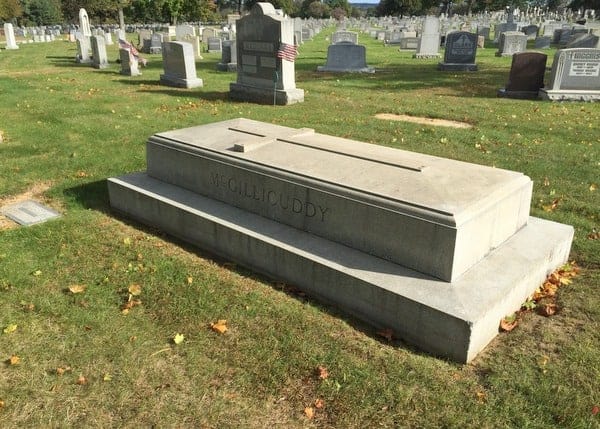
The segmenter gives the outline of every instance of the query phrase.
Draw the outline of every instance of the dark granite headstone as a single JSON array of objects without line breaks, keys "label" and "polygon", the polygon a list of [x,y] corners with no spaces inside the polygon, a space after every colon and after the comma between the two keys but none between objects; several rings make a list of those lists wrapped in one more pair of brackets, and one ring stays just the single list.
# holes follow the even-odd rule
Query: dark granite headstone
[{"label": "dark granite headstone", "polygon": [[444,56],[444,61],[438,64],[438,69],[445,71],[476,71],[477,67],[475,61],[477,46],[477,35],[469,32],[458,31],[447,34],[446,39],[446,44]]},{"label": "dark granite headstone", "polygon": [[547,58],[546,54],[534,52],[515,53],[512,58],[512,63],[508,81],[505,88],[498,90],[498,96],[503,97],[525,99],[534,99],[538,97],[539,89],[543,87],[544,76]]}]

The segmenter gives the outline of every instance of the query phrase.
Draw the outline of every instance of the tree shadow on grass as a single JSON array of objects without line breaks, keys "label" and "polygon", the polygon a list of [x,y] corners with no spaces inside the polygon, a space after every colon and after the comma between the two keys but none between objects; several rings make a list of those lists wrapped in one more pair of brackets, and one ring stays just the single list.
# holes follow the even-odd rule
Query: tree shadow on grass
[{"label": "tree shadow on grass", "polygon": [[391,332],[379,329],[352,315],[336,307],[335,303],[327,302],[320,298],[311,296],[295,286],[245,267],[206,249],[195,246],[185,241],[170,235],[160,229],[138,222],[111,208],[109,202],[107,182],[105,179],[76,186],[64,190],[65,196],[85,208],[98,211],[127,225],[146,234],[156,236],[200,258],[214,262],[222,267],[244,277],[252,279],[268,285],[274,289],[284,293],[288,296],[303,303],[308,303],[330,316],[343,321],[357,331],[381,343],[392,347],[406,350],[415,355],[426,357],[430,355],[392,336]]}]

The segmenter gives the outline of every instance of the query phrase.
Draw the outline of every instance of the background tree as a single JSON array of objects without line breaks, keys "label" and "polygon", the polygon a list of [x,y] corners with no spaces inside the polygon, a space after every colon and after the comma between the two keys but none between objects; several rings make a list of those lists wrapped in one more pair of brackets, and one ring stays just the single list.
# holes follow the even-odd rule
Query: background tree
[{"label": "background tree", "polygon": [[46,25],[59,24],[63,22],[62,10],[61,9],[61,4],[59,0],[27,0],[23,2],[23,20],[26,25]]},{"label": "background tree", "polygon": [[390,15],[397,16],[401,16],[413,14],[420,10],[422,5],[420,0],[381,0],[381,1],[377,8],[377,12],[379,16],[385,16]]},{"label": "background tree", "polygon": [[20,0],[0,0],[0,19],[7,21],[11,21],[21,16],[23,12],[23,10],[19,1]]},{"label": "background tree", "polygon": [[[295,8],[295,3],[291,0],[271,0],[270,3],[277,9],[281,9],[287,14],[291,16],[298,12]],[[250,10],[256,3],[260,1],[265,1],[263,0],[245,0],[244,5],[245,9]]]}]

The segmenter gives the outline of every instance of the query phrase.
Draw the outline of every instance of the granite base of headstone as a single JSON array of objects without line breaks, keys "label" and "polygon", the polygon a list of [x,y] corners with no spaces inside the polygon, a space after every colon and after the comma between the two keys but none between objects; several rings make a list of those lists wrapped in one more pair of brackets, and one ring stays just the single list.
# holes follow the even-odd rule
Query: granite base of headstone
[{"label": "granite base of headstone", "polygon": [[477,71],[478,68],[475,62],[477,47],[477,35],[469,32],[458,31],[446,34],[444,60],[438,64],[438,70],[445,71]]},{"label": "granite base of headstone", "polygon": [[344,73],[375,73],[375,68],[367,66],[366,59],[366,47],[362,45],[358,45],[351,42],[337,42],[339,43],[329,45],[328,48],[326,64],[323,66],[318,66],[317,71],[321,72]]},{"label": "granite base of headstone", "polygon": [[503,317],[516,311],[553,270],[567,261],[573,234],[573,227],[529,216],[533,182],[521,173],[389,148],[316,133],[310,128],[297,129],[244,119],[233,120],[156,134],[147,141],[147,172],[108,179],[108,192],[112,209],[250,269],[291,284],[375,326],[391,329],[395,336],[433,354],[461,362],[471,361],[498,333],[498,323]]},{"label": "granite base of headstone", "polygon": [[542,53],[532,52],[515,53],[512,58],[512,63],[507,84],[505,88],[499,89],[497,95],[501,97],[520,99],[538,99],[539,91],[544,85],[544,76],[546,68],[547,55]]},{"label": "granite base of headstone", "polygon": [[590,48],[575,48],[571,49],[562,49],[557,51],[554,57],[550,79],[546,87],[540,90],[540,98],[553,101],[592,101],[596,102],[600,101],[600,49]]},{"label": "granite base of headstone", "polygon": [[164,42],[162,45],[162,53],[164,73],[160,75],[160,83],[167,86],[186,88],[194,88],[203,86],[203,81],[197,77],[193,50],[191,44],[186,42]]}]

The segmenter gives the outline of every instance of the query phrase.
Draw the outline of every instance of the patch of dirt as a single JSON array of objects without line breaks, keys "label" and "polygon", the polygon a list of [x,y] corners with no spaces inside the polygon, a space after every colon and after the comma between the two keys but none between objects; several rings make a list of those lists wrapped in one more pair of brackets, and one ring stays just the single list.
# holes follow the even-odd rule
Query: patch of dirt
[{"label": "patch of dirt", "polygon": [[438,126],[442,126],[456,128],[472,128],[472,125],[467,123],[449,120],[428,118],[422,117],[417,117],[405,115],[401,115],[384,113],[380,113],[375,115],[376,118],[386,120],[402,121],[407,122],[420,124],[427,125]]},{"label": "patch of dirt", "polygon": [[[35,184],[29,189],[21,194],[9,196],[0,197],[0,209],[5,206],[31,199],[46,203],[42,195],[45,192],[51,187],[51,182],[42,182]],[[0,230],[12,229],[20,225],[0,214]]]}]

